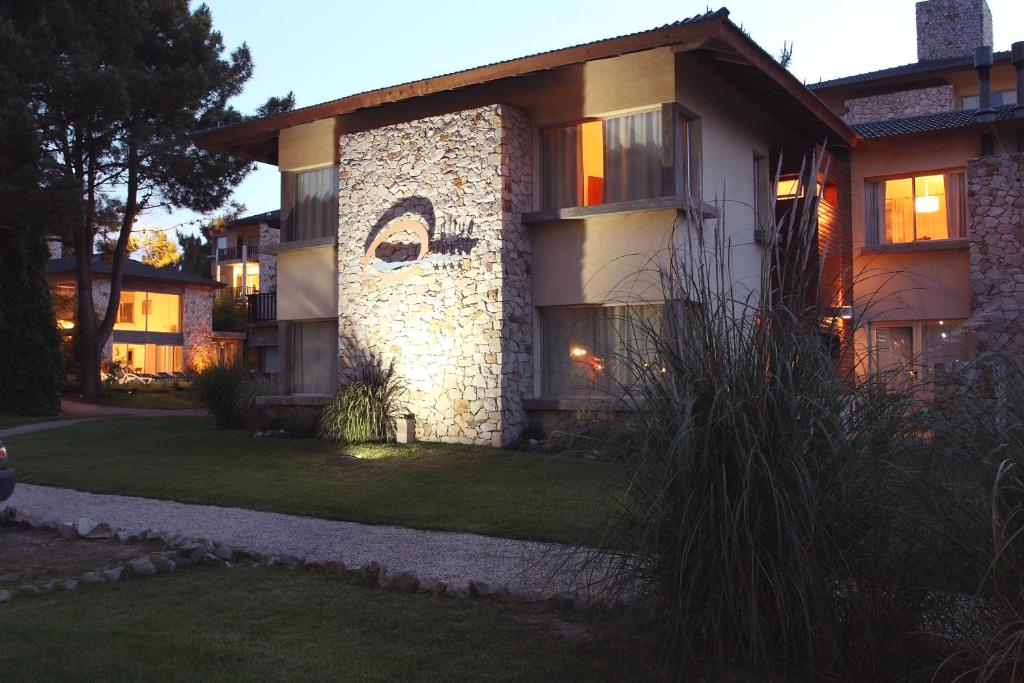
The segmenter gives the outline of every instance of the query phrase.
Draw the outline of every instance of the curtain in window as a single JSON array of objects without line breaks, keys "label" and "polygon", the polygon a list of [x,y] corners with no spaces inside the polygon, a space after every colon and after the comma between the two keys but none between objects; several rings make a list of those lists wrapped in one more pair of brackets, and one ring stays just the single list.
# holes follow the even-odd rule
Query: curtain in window
[{"label": "curtain in window", "polygon": [[650,112],[604,120],[605,158],[605,202],[617,202],[662,196],[661,178],[662,174],[661,163],[662,150],[661,131],[661,111]]},{"label": "curtain in window", "polygon": [[332,321],[299,323],[294,324],[292,365],[293,371],[293,391],[297,394],[332,394],[335,389],[335,360],[337,356],[337,324]]},{"label": "curtain in window", "polygon": [[337,233],[338,191],[338,167],[329,167],[312,171],[297,173],[286,172],[282,174],[282,221],[284,228],[282,241],[300,241],[332,236]]},{"label": "curtain in window", "polygon": [[882,240],[881,228],[885,223],[885,208],[884,185],[878,182],[868,182],[865,189],[865,226],[866,230],[865,239],[868,244],[879,244]]},{"label": "curtain in window", "polygon": [[961,172],[945,174],[944,181],[946,191],[948,226],[948,235],[950,239],[966,237],[966,222],[965,181],[965,174]]},{"label": "curtain in window", "polygon": [[545,129],[542,133],[542,157],[543,161],[542,176],[544,180],[542,202],[545,209],[556,209],[577,206],[580,202],[580,185],[578,181],[581,163],[579,137],[579,126],[571,126]]}]

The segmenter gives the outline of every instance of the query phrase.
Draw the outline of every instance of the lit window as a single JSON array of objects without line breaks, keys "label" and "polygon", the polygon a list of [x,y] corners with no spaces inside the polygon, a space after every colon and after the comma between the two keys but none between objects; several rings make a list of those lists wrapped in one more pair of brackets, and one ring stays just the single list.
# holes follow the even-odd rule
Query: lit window
[{"label": "lit window", "polygon": [[140,331],[174,333],[180,333],[180,295],[150,292],[122,291],[115,329],[125,331]]},{"label": "lit window", "polygon": [[[676,142],[663,140],[664,118],[671,110],[659,109],[645,112],[548,128],[542,130],[542,204],[545,209],[587,206],[659,197],[675,193],[699,197],[699,121],[680,115]],[[666,144],[679,144],[673,156],[683,159],[673,187],[666,187],[663,172],[664,148]]]},{"label": "lit window", "polygon": [[552,307],[540,309],[543,340],[543,395],[553,397],[584,397],[609,395],[633,380],[636,362],[657,363],[652,347],[650,334],[661,326],[662,305],[643,305],[639,306],[622,306]]},{"label": "lit window", "polygon": [[131,343],[113,343],[112,348],[112,360],[117,364],[134,373],[143,374],[174,373],[183,371],[183,347],[178,345],[137,344]]},{"label": "lit window", "polygon": [[964,198],[964,175],[961,171],[872,181],[866,184],[866,209],[865,218],[868,240],[874,243],[902,243],[959,238],[965,235],[966,205]]}]

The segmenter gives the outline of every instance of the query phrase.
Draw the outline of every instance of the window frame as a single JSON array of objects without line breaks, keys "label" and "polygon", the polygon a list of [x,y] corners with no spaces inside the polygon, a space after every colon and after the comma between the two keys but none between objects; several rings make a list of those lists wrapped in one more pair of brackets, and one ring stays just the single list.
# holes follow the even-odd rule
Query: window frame
[{"label": "window frame", "polygon": [[[918,388],[927,393],[933,392],[935,379],[932,367],[928,365],[929,359],[925,357],[925,325],[931,323],[952,322],[949,329],[960,329],[962,342],[966,344],[966,351],[970,354],[969,330],[963,327],[970,318],[925,318],[870,322],[868,328],[869,370],[874,373],[880,372],[876,335],[877,329],[910,328],[912,335],[912,355],[910,363],[918,383]],[[970,359],[969,354],[964,362]]]},{"label": "window frame", "polygon": [[[339,226],[340,176],[340,168],[338,163],[315,167],[280,171],[280,191],[281,217],[280,244],[297,244],[322,241],[331,238],[337,239]],[[296,218],[296,201],[298,177],[304,174],[321,172],[329,169],[333,170],[334,198],[330,213],[334,220],[328,225],[322,227],[321,233],[326,232],[315,237],[300,239],[294,239]]]},{"label": "window frame", "polygon": [[[962,166],[948,167],[866,177],[864,178],[863,219],[865,243],[869,246],[890,246],[901,245],[940,244],[965,239],[967,235],[967,221],[969,217],[967,211],[967,168]],[[888,242],[884,240],[884,225],[871,225],[877,218],[868,209],[872,184],[883,184],[887,181],[913,179],[916,194],[916,179],[925,176],[944,175],[958,173],[964,176],[961,189],[962,203],[960,211],[964,234],[939,239],[917,240],[917,225],[916,212],[914,218],[914,240],[902,242]],[[947,191],[947,216],[949,212],[948,197]]]},{"label": "window frame", "polygon": [[601,122],[636,115],[660,112],[661,132],[661,161],[662,175],[660,192],[652,197],[632,201],[660,199],[667,197],[685,197],[699,205],[702,194],[702,133],[700,117],[675,102],[667,102],[659,104],[541,125],[537,129],[537,153],[535,194],[537,198],[535,204],[540,211],[555,211],[564,209],[615,205],[620,201],[585,204],[586,184],[577,176],[576,203],[567,207],[548,206],[545,197],[548,192],[544,143],[545,131],[581,126],[588,123]]},{"label": "window frame", "polygon": [[536,358],[534,377],[534,395],[542,400],[573,401],[606,401],[614,398],[614,394],[603,391],[595,382],[592,392],[584,396],[571,394],[567,395],[556,394],[549,391],[548,382],[547,363],[549,350],[545,319],[546,311],[591,310],[637,308],[652,306],[660,309],[663,323],[670,303],[666,301],[642,301],[631,303],[608,302],[596,303],[562,304],[536,307],[534,311],[535,347],[539,352]]}]

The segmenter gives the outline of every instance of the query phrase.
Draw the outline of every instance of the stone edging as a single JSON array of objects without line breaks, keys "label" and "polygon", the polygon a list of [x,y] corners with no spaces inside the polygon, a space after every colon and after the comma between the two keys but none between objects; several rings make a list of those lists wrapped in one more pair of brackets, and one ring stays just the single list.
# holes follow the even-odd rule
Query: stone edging
[{"label": "stone edging", "polygon": [[[52,581],[40,586],[26,584],[19,587],[18,592],[34,594],[56,590],[75,590],[80,583],[118,582],[129,577],[143,577],[172,572],[177,568],[198,565],[232,567],[282,567],[339,574],[346,573],[383,590],[421,594],[454,599],[480,598],[506,603],[546,603],[563,609],[581,605],[574,595],[567,593],[546,597],[537,591],[521,590],[506,586],[496,588],[483,581],[472,580],[461,586],[447,583],[431,578],[421,578],[409,571],[390,572],[382,563],[373,561],[359,567],[348,567],[339,559],[323,561],[306,559],[290,555],[264,554],[201,538],[192,538],[145,528],[119,529],[85,518],[72,522],[33,517],[21,509],[8,506],[0,510],[0,526],[11,526],[56,532],[65,539],[105,540],[115,538],[125,545],[143,545],[154,551],[111,567],[86,572],[77,580],[72,579]],[[0,589],[0,603],[12,599],[11,592]]]}]

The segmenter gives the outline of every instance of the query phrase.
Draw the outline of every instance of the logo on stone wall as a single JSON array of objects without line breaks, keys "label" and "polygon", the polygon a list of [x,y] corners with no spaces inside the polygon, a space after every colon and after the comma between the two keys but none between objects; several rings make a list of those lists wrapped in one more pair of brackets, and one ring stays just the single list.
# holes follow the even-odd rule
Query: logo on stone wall
[{"label": "logo on stone wall", "polygon": [[460,223],[456,221],[438,222],[430,233],[423,223],[415,219],[405,218],[392,222],[381,230],[368,246],[363,257],[363,264],[379,273],[383,279],[391,281],[402,279],[423,271],[423,266],[443,267],[469,255],[479,240],[473,236],[475,225],[473,219]]}]

